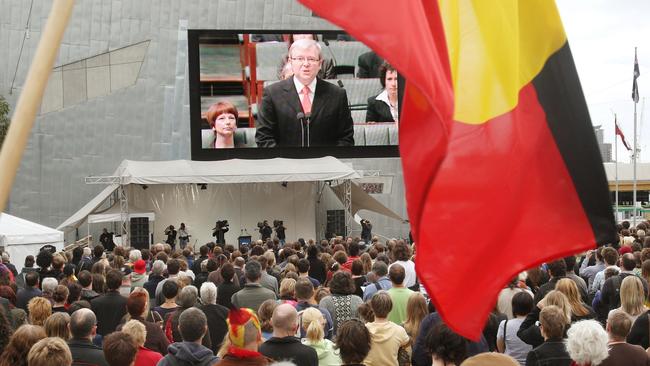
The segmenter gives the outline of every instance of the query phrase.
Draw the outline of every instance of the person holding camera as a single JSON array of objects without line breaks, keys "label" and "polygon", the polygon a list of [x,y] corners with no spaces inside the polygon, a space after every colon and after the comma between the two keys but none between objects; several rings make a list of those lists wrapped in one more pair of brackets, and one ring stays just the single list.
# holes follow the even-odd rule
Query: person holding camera
[{"label": "person holding camera", "polygon": [[363,219],[360,222],[362,227],[361,236],[362,240],[367,243],[367,244],[371,242],[372,234],[371,235],[372,226],[371,222],[369,220]]},{"label": "person holding camera", "polygon": [[175,244],[177,235],[177,231],[175,229],[173,225],[169,225],[165,230],[164,234],[168,236],[167,237],[166,243],[170,245],[172,247],[172,251],[175,250]]},{"label": "person holding camera", "polygon": [[216,243],[220,245],[221,246],[225,245],[225,233],[229,231],[229,225],[228,220],[220,220],[215,223],[215,227],[212,230],[212,236],[215,237]]},{"label": "person holding camera", "polygon": [[108,232],[107,228],[103,228],[102,234],[100,236],[99,240],[105,249],[112,252],[115,246],[113,239],[113,233]]},{"label": "person holding camera", "polygon": [[280,242],[281,246],[284,246],[286,242],[286,236],[285,232],[287,228],[283,226],[283,221],[281,220],[274,220],[274,225],[276,236]]},{"label": "person holding camera", "polygon": [[268,223],[268,220],[263,220],[262,225],[259,230],[260,230],[261,238],[262,241],[266,242],[266,240],[270,239],[270,238],[272,234],[272,230]]}]

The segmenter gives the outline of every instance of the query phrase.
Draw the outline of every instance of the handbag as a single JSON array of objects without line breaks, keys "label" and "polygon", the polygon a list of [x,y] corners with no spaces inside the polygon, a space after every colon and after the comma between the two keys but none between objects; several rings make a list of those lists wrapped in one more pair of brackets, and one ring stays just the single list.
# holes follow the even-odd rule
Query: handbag
[{"label": "handbag", "polygon": [[397,359],[398,361],[398,365],[401,366],[411,366],[411,358],[408,352],[405,347],[400,347],[398,351]]},{"label": "handbag", "polygon": [[152,323],[153,323],[157,325],[162,329],[164,320],[160,314],[157,311],[151,310],[149,315]]}]

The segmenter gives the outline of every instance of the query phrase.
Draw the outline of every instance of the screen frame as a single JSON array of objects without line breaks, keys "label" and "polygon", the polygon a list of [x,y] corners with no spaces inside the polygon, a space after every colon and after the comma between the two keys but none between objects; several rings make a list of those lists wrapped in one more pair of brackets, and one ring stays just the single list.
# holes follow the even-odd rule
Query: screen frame
[{"label": "screen frame", "polygon": [[[332,147],[285,147],[263,148],[203,149],[201,145],[201,106],[200,83],[200,56],[199,47],[201,38],[205,36],[240,34],[287,34],[314,33],[329,36],[334,36],[345,33],[340,31],[306,29],[302,28],[289,30],[267,29],[187,29],[188,43],[188,58],[190,118],[190,135],[191,159],[207,161],[239,158],[250,159],[264,159],[280,157],[287,158],[314,158],[326,156],[333,156],[337,158],[390,158],[399,157],[399,145],[395,145]],[[403,101],[404,79],[400,77],[398,89],[399,99]],[[402,103],[398,105],[401,113]]]}]

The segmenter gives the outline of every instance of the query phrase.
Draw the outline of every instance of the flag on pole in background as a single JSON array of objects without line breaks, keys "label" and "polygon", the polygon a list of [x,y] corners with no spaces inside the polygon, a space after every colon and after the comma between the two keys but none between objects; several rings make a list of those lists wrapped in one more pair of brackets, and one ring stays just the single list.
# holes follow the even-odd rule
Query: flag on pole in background
[{"label": "flag on pole in background", "polygon": [[370,47],[399,71],[406,79],[399,130],[400,148],[410,223],[416,245],[416,269],[443,319],[454,330],[467,338],[478,339],[499,292],[512,277],[531,266],[613,241],[616,234],[606,178],[590,118],[564,31],[554,1],[532,0],[487,2],[478,0],[414,0],[399,2],[392,0],[299,0],[320,16],[333,22]]},{"label": "flag on pole in background", "polygon": [[638,66],[637,52],[635,47],[635,59],[634,64],[633,79],[632,98],[635,103],[639,103],[639,94],[637,80],[640,75],[639,64]]},{"label": "flag on pole in background", "polygon": [[620,136],[621,139],[623,144],[628,151],[630,151],[632,150],[629,146],[622,131],[619,127],[615,117],[615,134],[619,136]]}]

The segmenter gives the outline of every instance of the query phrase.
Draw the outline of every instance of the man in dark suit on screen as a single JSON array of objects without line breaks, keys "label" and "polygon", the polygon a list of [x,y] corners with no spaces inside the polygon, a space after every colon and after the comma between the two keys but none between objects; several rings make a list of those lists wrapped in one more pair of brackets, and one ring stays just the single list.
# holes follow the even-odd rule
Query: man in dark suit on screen
[{"label": "man in dark suit on screen", "polygon": [[294,42],[289,51],[289,60],[294,76],[287,79],[268,86],[264,91],[257,123],[256,142],[259,147],[314,146],[354,146],[353,125],[346,90],[317,78],[322,62],[320,45],[313,40],[303,39]]}]

